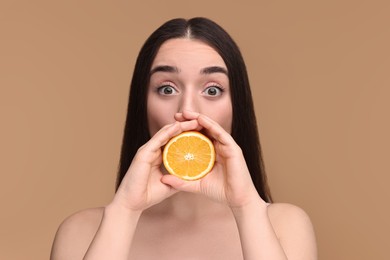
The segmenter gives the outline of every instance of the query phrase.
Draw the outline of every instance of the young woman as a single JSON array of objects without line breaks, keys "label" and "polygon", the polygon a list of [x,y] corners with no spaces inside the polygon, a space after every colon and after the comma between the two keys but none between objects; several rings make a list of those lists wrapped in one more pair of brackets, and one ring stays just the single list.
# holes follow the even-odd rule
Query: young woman
[{"label": "young woman", "polygon": [[[219,25],[205,18],[194,18],[189,20],[175,19],[164,24],[147,39],[138,56],[133,76],[119,170],[116,193],[111,203],[101,208],[84,210],[69,217],[61,224],[55,238],[51,256],[51,260],[74,259],[96,260],[101,259],[246,259],[267,260],[292,259],[307,260],[317,259],[314,233],[310,220],[303,210],[288,204],[272,203],[263,164],[249,82],[244,62],[238,48],[232,39]],[[162,166],[161,149],[172,137],[189,130],[202,131],[214,141],[217,157],[213,170],[205,177],[196,181],[185,181],[166,173]]]}]

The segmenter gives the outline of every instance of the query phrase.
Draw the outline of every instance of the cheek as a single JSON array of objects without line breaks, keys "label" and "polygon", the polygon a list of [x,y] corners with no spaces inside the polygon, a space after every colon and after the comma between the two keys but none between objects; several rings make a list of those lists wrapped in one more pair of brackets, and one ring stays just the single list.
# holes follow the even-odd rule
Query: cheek
[{"label": "cheek", "polygon": [[220,114],[217,122],[224,128],[224,130],[230,134],[231,133],[232,119],[232,113],[231,109],[227,109],[222,113]]},{"label": "cheek", "polygon": [[220,104],[220,106],[219,107],[215,107],[204,112],[204,114],[211,118],[212,119],[224,128],[224,130],[230,134],[231,133],[232,119],[232,107],[231,105],[230,100],[224,104]]},{"label": "cheek", "polygon": [[176,111],[174,107],[174,106],[168,104],[163,102],[160,102],[151,98],[148,102],[147,109],[149,132],[150,136],[152,136],[164,126],[166,125],[174,122],[174,115]]}]

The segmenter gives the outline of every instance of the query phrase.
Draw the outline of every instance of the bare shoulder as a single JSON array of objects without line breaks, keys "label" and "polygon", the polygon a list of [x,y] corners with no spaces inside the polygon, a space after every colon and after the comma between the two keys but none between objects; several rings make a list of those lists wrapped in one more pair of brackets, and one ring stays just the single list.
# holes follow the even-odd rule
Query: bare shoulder
[{"label": "bare shoulder", "polygon": [[55,236],[52,248],[51,256],[51,260],[74,259],[82,259],[100,224],[103,214],[104,208],[93,208],[89,209],[86,209],[75,213],[65,219],[60,225]]},{"label": "bare shoulder", "polygon": [[291,204],[283,203],[275,203],[268,206],[268,214],[272,225],[277,236],[287,255],[299,255],[301,259],[317,259],[317,251],[315,234],[313,226],[309,216],[302,208]]},{"label": "bare shoulder", "polygon": [[[273,203],[268,206],[268,213],[271,220],[273,224],[283,225],[287,224],[288,226],[293,223],[291,222],[299,222],[302,224],[306,223],[311,225],[311,222],[309,217],[305,211],[301,208],[292,204],[284,203]],[[299,223],[294,223],[297,224]]]}]

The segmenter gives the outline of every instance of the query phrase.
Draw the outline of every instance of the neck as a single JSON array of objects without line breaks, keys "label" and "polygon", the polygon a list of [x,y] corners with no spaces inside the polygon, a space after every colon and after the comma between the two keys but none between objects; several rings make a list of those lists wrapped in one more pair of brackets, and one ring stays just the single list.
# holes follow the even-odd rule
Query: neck
[{"label": "neck", "polygon": [[179,192],[169,198],[158,204],[148,209],[148,213],[152,214],[156,214],[159,216],[163,216],[163,215],[185,220],[189,220],[200,219],[206,216],[214,215],[219,214],[230,214],[230,210],[227,206],[213,201],[202,195],[184,192]]}]

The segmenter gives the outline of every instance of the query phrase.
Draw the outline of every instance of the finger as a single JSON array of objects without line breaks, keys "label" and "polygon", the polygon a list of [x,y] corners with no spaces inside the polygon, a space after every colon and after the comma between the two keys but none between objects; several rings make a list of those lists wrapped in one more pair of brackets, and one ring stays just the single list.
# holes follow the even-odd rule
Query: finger
[{"label": "finger", "polygon": [[198,118],[199,117],[199,113],[188,110],[184,110],[184,111],[180,113],[176,113],[174,117],[178,121],[193,120]]},{"label": "finger", "polygon": [[169,174],[167,175],[162,176],[161,181],[163,183],[170,186],[174,189],[178,191],[183,191],[187,192],[198,193],[200,189],[200,182],[198,181],[185,181],[175,176]]},{"label": "finger", "polygon": [[234,141],[231,135],[225,131],[226,130],[217,123],[210,118],[202,114],[199,114],[198,118],[197,118],[200,125],[206,130],[208,135],[214,139],[222,144],[226,144],[230,143]]},{"label": "finger", "polygon": [[175,189],[171,186],[166,184],[165,185],[169,187],[169,191],[167,197],[170,197],[179,192],[180,191]]},{"label": "finger", "polygon": [[199,127],[199,122],[196,120],[191,120],[187,121],[179,122],[179,125],[180,129],[178,133],[176,133],[176,135],[182,132],[197,129],[195,128]]},{"label": "finger", "polygon": [[186,121],[186,119],[184,118],[182,113],[176,113],[174,116],[175,120],[181,122]]},{"label": "finger", "polygon": [[178,122],[178,121],[170,125],[168,125],[159,130],[150,140],[147,144],[147,145],[152,151],[156,151],[158,150],[167,143],[170,139],[179,134],[185,131],[187,131],[199,129],[199,124],[197,120],[189,120],[191,121]]},{"label": "finger", "polygon": [[[194,120],[198,117],[199,113],[189,112],[190,114],[185,117],[183,114],[184,113],[176,113],[174,117],[177,121],[182,122],[189,120]],[[200,124],[197,128],[193,129],[193,130],[197,131],[201,131],[203,128]]]},{"label": "finger", "polygon": [[198,118],[200,114],[200,113],[188,110],[184,110],[182,113],[182,117],[186,119],[187,120],[191,120],[198,119]]},{"label": "finger", "polygon": [[175,122],[175,123],[170,124],[163,127],[152,137],[151,138],[144,146],[154,151],[160,149],[160,147],[166,143],[170,138],[170,136],[174,136],[175,132],[179,129],[179,122]]}]

